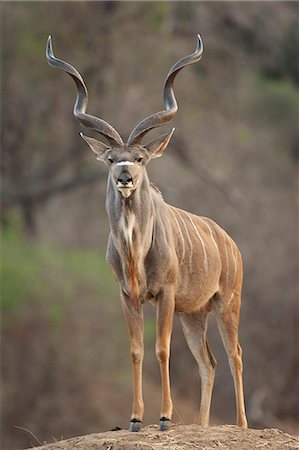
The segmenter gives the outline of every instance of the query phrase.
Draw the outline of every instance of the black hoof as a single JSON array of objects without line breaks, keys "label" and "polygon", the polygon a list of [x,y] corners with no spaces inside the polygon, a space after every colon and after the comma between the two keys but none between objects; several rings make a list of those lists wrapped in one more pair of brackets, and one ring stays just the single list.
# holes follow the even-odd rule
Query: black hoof
[{"label": "black hoof", "polygon": [[130,422],[130,432],[136,432],[140,431],[142,423],[142,421],[137,419],[132,419]]},{"label": "black hoof", "polygon": [[164,417],[160,418],[160,431],[165,431],[169,429],[169,426],[171,422],[171,419],[165,418],[167,417]]}]

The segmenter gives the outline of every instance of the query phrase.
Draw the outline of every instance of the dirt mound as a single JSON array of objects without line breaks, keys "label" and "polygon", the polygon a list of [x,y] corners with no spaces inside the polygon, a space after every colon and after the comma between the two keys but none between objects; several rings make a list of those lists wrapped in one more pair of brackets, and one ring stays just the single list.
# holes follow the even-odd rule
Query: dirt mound
[{"label": "dirt mound", "polygon": [[225,450],[235,449],[240,450],[267,449],[270,450],[295,450],[299,449],[299,438],[285,433],[276,429],[266,429],[262,430],[252,429],[243,430],[235,426],[225,426],[205,428],[201,428],[196,425],[183,425],[175,424],[166,432],[160,432],[157,425],[153,425],[145,427],[138,433],[132,433],[126,430],[112,431],[108,432],[77,437],[39,447],[39,450],[54,450],[58,449],[69,450],[73,449],[96,450],[132,450],[136,449],[141,450],[158,450],[162,449],[173,450],[190,450],[195,449],[210,450],[214,449]]}]

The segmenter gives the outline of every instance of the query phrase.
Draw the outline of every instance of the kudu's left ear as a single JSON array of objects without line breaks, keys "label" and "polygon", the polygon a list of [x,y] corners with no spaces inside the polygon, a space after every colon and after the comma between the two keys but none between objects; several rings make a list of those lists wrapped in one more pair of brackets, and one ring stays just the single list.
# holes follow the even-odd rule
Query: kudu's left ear
[{"label": "kudu's left ear", "polygon": [[165,134],[157,138],[156,138],[144,146],[149,152],[151,157],[152,158],[156,158],[161,157],[169,142],[175,130],[175,128],[173,128],[170,133]]},{"label": "kudu's left ear", "polygon": [[80,133],[80,136],[84,139],[91,149],[97,156],[98,161],[99,160],[103,160],[104,155],[105,153],[109,148],[107,145],[93,138],[83,135],[83,133]]}]

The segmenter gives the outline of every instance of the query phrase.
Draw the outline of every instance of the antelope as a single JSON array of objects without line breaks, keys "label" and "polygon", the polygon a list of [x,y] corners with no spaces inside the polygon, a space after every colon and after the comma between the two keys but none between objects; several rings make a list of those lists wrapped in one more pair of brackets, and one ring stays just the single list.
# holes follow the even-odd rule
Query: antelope
[{"label": "antelope", "polygon": [[144,352],[143,336],[144,330],[143,304],[150,301],[156,308],[156,340],[155,349],[160,368],[162,388],[162,397],[160,413],[160,431],[167,430],[172,420],[173,404],[171,396],[169,370],[170,344],[175,312],[179,316],[187,343],[198,365],[201,384],[201,396],[199,413],[197,421],[202,427],[208,427],[216,363],[207,341],[207,321],[210,311],[215,314],[222,339],[228,358],[235,389],[237,426],[247,427],[242,380],[242,352],[238,336],[238,330],[243,272],[240,251],[230,236],[217,224],[209,218],[198,216],[170,205],[164,201],[160,192],[149,180],[146,167],[151,160],[162,156],[173,134],[174,129],[146,144],[141,143],[146,134],[153,129],[169,123],[178,110],[173,88],[174,79],[183,68],[200,60],[203,53],[202,38],[198,34],[195,52],[180,59],[169,71],[164,86],[164,110],[151,115],[136,125],[125,143],[118,132],[104,120],[86,113],[88,98],[88,91],[81,75],[72,65],[56,58],[53,53],[51,35],[48,40],[46,54],[50,65],[67,73],[73,78],[77,88],[77,95],[73,113],[82,125],[98,132],[106,139],[106,143],[80,133],[99,161],[104,162],[109,170],[107,185],[106,208],[110,224],[110,230],[106,258],[119,284],[122,309],[128,326],[133,373],[133,400],[129,431],[140,431],[144,410],[142,391],[142,367]]}]

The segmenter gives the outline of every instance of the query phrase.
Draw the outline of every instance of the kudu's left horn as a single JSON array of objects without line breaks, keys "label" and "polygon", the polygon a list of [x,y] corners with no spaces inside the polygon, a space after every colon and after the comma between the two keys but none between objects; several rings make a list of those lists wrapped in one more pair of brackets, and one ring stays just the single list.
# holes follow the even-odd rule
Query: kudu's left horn
[{"label": "kudu's left horn", "polygon": [[73,111],[74,114],[81,124],[94,130],[101,134],[109,141],[110,145],[117,146],[123,145],[123,141],[119,134],[112,126],[102,119],[96,117],[85,113],[88,102],[88,93],[87,88],[80,73],[71,65],[55,57],[53,53],[51,36],[49,36],[46,49],[46,56],[49,64],[54,67],[67,73],[72,77],[76,84],[77,88],[77,96]]},{"label": "kudu's left horn", "polygon": [[178,109],[178,107],[173,89],[173,83],[176,76],[180,70],[188,65],[198,62],[201,58],[203,53],[203,44],[199,33],[197,36],[197,44],[195,52],[180,59],[170,70],[166,78],[164,85],[164,102],[165,110],[156,113],[148,117],[135,126],[128,139],[128,145],[134,145],[140,143],[145,134],[154,128],[164,125],[170,122],[175,115]]}]

